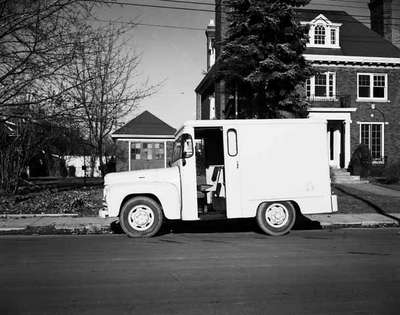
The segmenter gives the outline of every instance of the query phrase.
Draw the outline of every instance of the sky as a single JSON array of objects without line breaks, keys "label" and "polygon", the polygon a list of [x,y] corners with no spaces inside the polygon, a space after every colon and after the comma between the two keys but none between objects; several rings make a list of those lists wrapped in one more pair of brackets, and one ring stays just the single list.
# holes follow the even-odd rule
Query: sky
[{"label": "sky", "polygon": [[[141,24],[150,24],[163,25],[163,27],[144,25],[139,25],[130,33],[129,48],[131,52],[142,56],[138,69],[138,86],[147,80],[149,84],[161,84],[157,92],[142,101],[136,109],[124,118],[125,123],[145,110],[149,111],[175,128],[179,128],[184,121],[195,119],[196,113],[196,96],[194,90],[203,77],[206,69],[206,42],[205,29],[209,22],[214,16],[213,12],[190,11],[152,7],[116,5],[114,4],[100,8],[99,13],[102,18],[123,21],[129,21],[134,20]],[[369,18],[368,0],[312,0],[306,8],[333,10],[344,10],[369,26]],[[126,3],[159,6],[182,7],[206,10],[214,10],[213,0],[186,0],[186,2],[196,2],[190,5],[169,0],[120,0]],[[168,28],[164,26],[175,26],[195,29],[180,29]],[[211,5],[204,5],[198,3],[208,3]]]}]

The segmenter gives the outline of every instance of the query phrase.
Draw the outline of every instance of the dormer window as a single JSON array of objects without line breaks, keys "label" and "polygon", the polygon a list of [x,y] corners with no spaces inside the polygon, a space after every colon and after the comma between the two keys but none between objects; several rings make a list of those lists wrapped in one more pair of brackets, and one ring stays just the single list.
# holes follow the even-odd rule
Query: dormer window
[{"label": "dormer window", "polygon": [[339,41],[339,29],[342,24],[338,23],[333,23],[327,19],[324,15],[320,14],[320,15],[310,22],[301,22],[301,24],[310,26],[309,35],[309,42],[307,43],[307,47],[330,48],[340,48]]},{"label": "dormer window", "polygon": [[335,29],[331,29],[331,45],[336,45],[336,34],[337,30]]},{"label": "dormer window", "polygon": [[325,31],[325,27],[322,25],[318,25],[315,27],[314,34],[314,43],[317,45],[325,45],[325,38],[326,36]]}]

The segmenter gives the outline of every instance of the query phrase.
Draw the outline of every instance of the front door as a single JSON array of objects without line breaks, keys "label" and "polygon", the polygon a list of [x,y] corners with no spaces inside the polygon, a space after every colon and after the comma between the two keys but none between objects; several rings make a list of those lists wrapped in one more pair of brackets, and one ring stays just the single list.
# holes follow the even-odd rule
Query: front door
[{"label": "front door", "polygon": [[344,138],[343,121],[339,120],[328,120],[327,127],[328,146],[329,158],[329,165],[335,168],[339,168],[343,167],[344,161],[343,162],[344,156]]},{"label": "front door", "polygon": [[174,150],[173,154],[174,166],[178,166],[180,174],[181,186],[181,218],[184,220],[198,220],[197,203],[196,174],[196,164],[194,150],[194,143],[193,138],[194,135],[193,128],[186,128],[174,143]]},{"label": "front door", "polygon": [[238,140],[239,136],[236,129],[232,128],[224,127],[223,130],[224,156],[225,172],[226,194],[226,204],[227,214],[226,214],[228,218],[237,218],[242,216],[241,203],[241,193],[240,164],[240,156]]}]

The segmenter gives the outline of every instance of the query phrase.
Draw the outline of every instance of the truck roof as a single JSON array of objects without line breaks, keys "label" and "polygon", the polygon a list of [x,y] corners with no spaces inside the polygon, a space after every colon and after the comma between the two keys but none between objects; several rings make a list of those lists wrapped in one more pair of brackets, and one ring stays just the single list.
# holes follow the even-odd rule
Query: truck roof
[{"label": "truck roof", "polygon": [[302,125],[317,124],[326,124],[326,120],[324,120],[313,118],[297,118],[291,119],[285,118],[283,119],[223,119],[201,120],[189,120],[185,122],[181,128],[179,128],[175,134],[175,136],[181,132],[183,128],[188,127],[215,127],[234,126],[263,125],[267,125],[298,124]]},{"label": "truck roof", "polygon": [[240,119],[218,120],[194,120],[186,121],[183,125],[175,134],[176,135],[180,133],[184,127],[215,127],[234,126],[255,125],[288,124],[326,124],[326,121],[324,120],[312,118],[297,118],[295,119]]}]

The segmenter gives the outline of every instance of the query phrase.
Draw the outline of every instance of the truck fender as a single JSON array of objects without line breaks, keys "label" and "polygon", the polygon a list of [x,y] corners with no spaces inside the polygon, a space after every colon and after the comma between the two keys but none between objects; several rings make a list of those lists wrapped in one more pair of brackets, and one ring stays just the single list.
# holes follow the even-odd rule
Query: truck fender
[{"label": "truck fender", "polygon": [[119,216],[123,201],[132,196],[132,197],[142,195],[151,196],[155,199],[160,202],[164,215],[168,219],[181,219],[181,208],[180,193],[177,186],[170,183],[161,182],[163,183],[150,182],[152,183],[141,183],[135,184],[129,183],[125,183],[113,186],[113,190],[107,198],[108,209],[110,218]]}]

